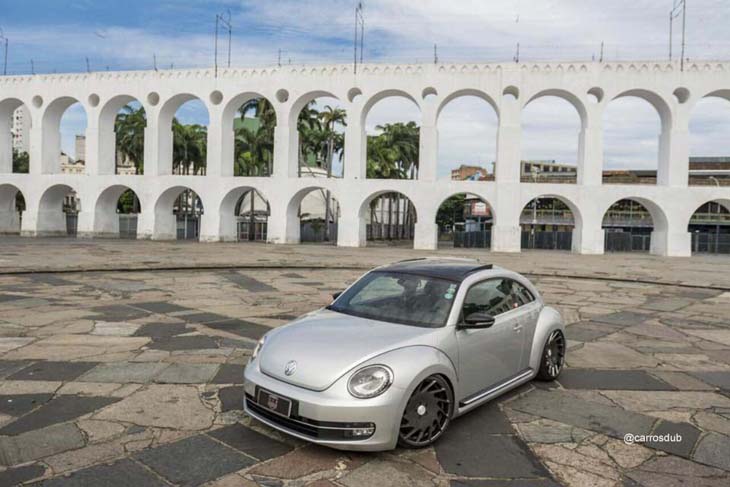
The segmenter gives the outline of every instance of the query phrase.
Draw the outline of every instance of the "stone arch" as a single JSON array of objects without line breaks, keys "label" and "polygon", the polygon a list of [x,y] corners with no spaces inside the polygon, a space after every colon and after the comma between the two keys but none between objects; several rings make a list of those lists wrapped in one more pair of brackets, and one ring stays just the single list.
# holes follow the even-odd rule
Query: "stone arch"
[{"label": "stone arch", "polygon": [[523,109],[532,102],[540,98],[547,97],[554,97],[562,99],[568,102],[574,107],[580,118],[581,124],[581,128],[585,128],[588,123],[587,111],[584,102],[577,96],[573,93],[569,91],[561,89],[554,88],[552,89],[547,89],[539,91],[530,97],[523,105]]},{"label": "stone arch", "polygon": [[719,198],[704,202],[692,211],[687,223],[687,230],[691,236],[691,249],[692,253],[730,254],[730,198]]},{"label": "stone arch", "polygon": [[204,105],[209,117],[211,111],[205,102],[206,96],[189,93],[181,93],[172,96],[165,101],[160,108],[157,119],[158,123],[158,132],[159,136],[158,147],[159,152],[157,160],[158,167],[157,168],[159,175],[167,175],[173,173],[173,146],[174,142],[172,129],[172,125],[175,115],[180,107],[189,101],[198,100]]},{"label": "stone arch", "polygon": [[[568,196],[552,193],[544,193],[523,198],[520,216],[520,224],[522,231],[521,248],[547,249],[558,250],[570,250],[576,253],[582,251],[580,246],[583,226],[583,215],[579,206]],[[548,205],[548,208],[538,208],[539,200],[546,200],[560,203],[566,208],[561,208],[560,205]],[[539,235],[535,226],[551,227],[549,234]],[[528,227],[526,236],[524,227]],[[571,226],[571,230],[566,229]]]},{"label": "stone arch", "polygon": [[[494,223],[495,213],[493,205],[484,197],[476,193],[464,191],[456,191],[440,201],[436,207],[434,215],[434,222],[437,227],[437,246],[447,248],[451,246],[455,248],[491,248],[492,227]],[[446,209],[445,205],[454,207]]]},{"label": "stone arch", "polygon": [[73,216],[78,214],[82,209],[81,202],[69,195],[77,195],[77,190],[68,184],[58,183],[50,186],[44,190],[38,202],[36,221],[36,236],[59,236],[76,235],[77,231],[76,225],[78,220],[74,221]]},{"label": "stone arch", "polygon": [[48,104],[43,112],[41,124],[43,137],[41,148],[41,172],[47,174],[56,174],[61,172],[61,165],[59,159],[61,151],[61,145],[60,126],[62,117],[68,108],[77,103],[83,108],[87,118],[87,128],[88,126],[88,111],[82,102],[76,98],[71,96],[62,96],[54,100]]},{"label": "stone arch", "polygon": [[[195,191],[191,186],[176,185],[166,189],[158,196],[154,206],[154,220],[153,239],[159,240],[194,239],[191,235],[195,234],[200,235],[201,221],[204,211],[204,204],[199,192]],[[189,208],[190,213],[185,212],[185,231],[181,235],[178,229],[178,220],[177,216],[181,213],[180,208],[176,210],[174,205],[184,203],[186,212]],[[192,229],[188,222],[192,222]]]},{"label": "stone arch", "polygon": [[418,214],[412,197],[405,191],[388,189],[382,189],[369,194],[362,202],[358,211],[360,226],[361,241],[390,240],[411,241],[414,237]]},{"label": "stone arch", "polygon": [[436,115],[436,119],[437,121],[441,112],[446,105],[455,99],[465,96],[473,96],[482,99],[490,105],[499,119],[500,114],[498,105],[495,101],[489,94],[482,90],[471,88],[465,88],[454,91],[450,93],[442,99],[437,108]]},{"label": "stone arch", "polygon": [[98,165],[99,174],[106,175],[110,175],[119,173],[116,164],[116,133],[115,129],[116,119],[121,109],[133,102],[139,103],[146,116],[147,112],[140,98],[127,94],[123,94],[112,97],[104,104],[99,113],[98,132],[99,132],[98,153]]},{"label": "stone arch", "polygon": [[[0,101],[0,174],[14,172],[13,163],[13,136],[12,132],[13,126],[13,118],[17,109],[24,107],[22,111],[23,123],[23,132],[20,137],[29,137],[30,131],[32,124],[32,118],[29,106],[20,99],[16,98],[7,98]],[[29,150],[29,140],[24,140],[23,143]]]},{"label": "stone arch", "polygon": [[14,184],[0,184],[0,235],[9,234],[20,234],[21,230],[22,214],[26,207],[25,197],[20,189]]},{"label": "stone arch", "polygon": [[607,150],[613,146],[609,143],[604,143],[604,169],[603,182],[610,184],[659,184],[668,180],[669,168],[671,154],[670,145],[670,133],[673,123],[673,115],[669,104],[664,97],[657,93],[646,89],[637,88],[623,91],[610,98],[603,115],[604,121],[604,135],[607,131],[605,120],[612,106],[611,102],[618,99],[633,98],[645,101],[652,107],[659,118],[659,130],[657,134],[658,141],[656,155],[656,176],[652,176],[654,170],[649,168],[648,172],[635,167],[629,167],[605,172],[607,162],[611,162],[607,156]]},{"label": "stone arch", "polygon": [[[95,237],[110,238],[119,238],[123,236],[127,238],[136,238],[136,221],[126,221],[127,217],[123,217],[118,211],[119,200],[126,191],[130,191],[136,196],[139,201],[138,212],[131,212],[134,214],[140,213],[145,206],[139,198],[139,192],[126,185],[120,184],[115,184],[102,190],[96,200],[93,217],[93,233]],[[125,218],[124,224],[120,219]]]},{"label": "stone arch", "polygon": [[688,112],[688,124],[689,138],[687,151],[689,158],[689,169],[688,180],[690,186],[701,186],[730,185],[730,177],[727,173],[727,155],[730,149],[730,88],[711,91],[694,100]]},{"label": "stone arch", "polygon": [[[437,108],[435,122],[435,134],[431,136],[436,138],[436,170],[437,174],[444,168],[444,164],[456,171],[460,180],[494,180],[497,160],[497,144],[499,120],[499,108],[493,98],[483,91],[469,88],[455,91],[449,94],[441,101]],[[464,112],[468,114],[474,113],[473,123],[456,122],[460,126],[479,127],[479,131],[467,132],[450,133],[448,119]],[[453,141],[456,136],[467,142],[461,146],[466,158],[457,159],[455,155],[449,151],[443,151],[440,147],[448,145],[448,141]],[[465,110],[467,101],[471,104],[473,100],[462,100],[463,104],[459,105],[459,100],[465,97],[475,97],[485,102],[487,107],[486,111],[479,108],[480,112],[477,120],[475,111]],[[451,174],[437,176],[443,179],[451,178]],[[455,164],[462,164],[456,169]],[[482,131],[482,125],[487,127]],[[458,113],[452,110],[459,109]],[[443,115],[444,108],[447,113]],[[451,108],[447,108],[452,102]],[[478,144],[473,146],[469,144]]]},{"label": "stone arch", "polygon": [[[235,119],[241,107],[247,103],[256,99],[265,100],[271,105],[275,120],[274,124],[278,126],[278,114],[272,101],[260,92],[248,91],[236,95],[227,102],[221,115],[222,119],[220,150],[222,157],[223,165],[221,175],[235,175],[236,148],[235,141]],[[268,176],[273,175],[273,148],[271,167]],[[272,148],[275,141],[272,140]]]},{"label": "stone arch", "polygon": [[[221,201],[219,212],[220,218],[219,229],[221,240],[226,241],[235,241],[248,240],[248,237],[241,238],[240,232],[247,230],[240,228],[238,215],[236,215],[236,208],[249,193],[253,192],[254,200],[254,206],[257,206],[257,199],[263,200],[266,205],[266,211],[270,216],[270,208],[269,199],[264,192],[254,186],[248,185],[243,185],[235,188],[229,191]],[[256,207],[253,213],[249,212],[249,216],[255,217],[255,213],[260,210]],[[249,235],[251,230],[249,221]],[[264,233],[269,233],[265,230]]]},{"label": "stone arch", "polygon": [[[336,243],[337,239],[337,221],[340,215],[340,200],[336,191],[326,187],[314,185],[310,185],[299,190],[290,198],[286,208],[286,242],[299,243],[303,241],[325,241]],[[305,230],[308,234],[302,239],[302,228],[304,223],[301,219],[302,215],[301,210],[302,206],[307,200],[311,201],[309,210],[319,212],[318,203],[322,203],[322,214],[316,216],[323,221],[322,235],[314,236],[308,233],[319,233],[312,230]],[[329,205],[326,203],[329,198]],[[321,236],[322,240],[317,239]]]},{"label": "stone arch", "polygon": [[[661,254],[659,236],[665,234],[668,229],[668,219],[666,214],[659,204],[648,198],[629,195],[614,200],[609,205],[602,207],[602,227],[605,232],[605,251],[628,251],[633,250],[648,251]],[[614,239],[611,233],[622,233],[626,234]],[[634,238],[634,234],[640,236]],[[633,206],[638,203],[639,207]]]}]

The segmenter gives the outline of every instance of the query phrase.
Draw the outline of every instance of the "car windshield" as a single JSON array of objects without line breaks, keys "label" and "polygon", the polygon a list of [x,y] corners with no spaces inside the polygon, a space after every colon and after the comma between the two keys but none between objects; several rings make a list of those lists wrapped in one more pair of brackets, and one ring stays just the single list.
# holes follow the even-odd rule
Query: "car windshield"
[{"label": "car windshield", "polygon": [[449,315],[458,285],[454,282],[442,279],[404,273],[375,271],[366,275],[354,284],[337,299],[328,309],[347,314],[377,320],[409,325],[434,328],[444,326]]}]

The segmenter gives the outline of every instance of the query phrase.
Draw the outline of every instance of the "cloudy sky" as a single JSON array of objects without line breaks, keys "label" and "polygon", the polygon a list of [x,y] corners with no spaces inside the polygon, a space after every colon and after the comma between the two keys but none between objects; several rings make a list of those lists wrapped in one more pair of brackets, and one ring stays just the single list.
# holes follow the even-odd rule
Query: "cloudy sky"
[{"label": "cloudy sky", "polygon": [[[71,0],[67,2],[28,0],[21,2],[4,1],[0,13],[0,27],[10,42],[8,65],[9,73],[30,73],[32,58],[35,72],[85,71],[87,57],[91,70],[151,68],[155,55],[159,67],[206,67],[213,63],[213,37],[216,13],[230,14],[233,27],[232,64],[239,66],[275,65],[280,49],[283,63],[304,64],[351,61],[354,0],[227,0],[210,2],[202,0]],[[603,41],[605,59],[665,59],[668,54],[668,16],[674,0],[492,0],[364,0],[366,62],[432,62],[434,43],[441,61],[511,61],[519,41],[521,60],[588,60],[598,55]],[[481,100],[462,98],[446,107],[439,122],[440,135],[439,174],[444,175],[458,163],[489,165],[494,158],[496,116]],[[656,113],[644,102],[628,99],[610,103],[605,120],[606,167],[655,168],[659,122]],[[575,163],[579,128],[577,114],[565,101],[543,98],[525,108],[523,158]],[[730,2],[726,0],[693,0],[688,3],[686,56],[692,59],[727,58],[730,46]],[[692,155],[730,155],[730,103],[708,99],[695,113],[692,125]],[[367,124],[371,132],[380,123],[420,119],[416,107],[403,100],[388,99],[375,106]],[[70,109],[63,122],[63,147],[72,153],[72,135],[84,130],[84,111]],[[207,117],[192,105],[181,118],[201,123]],[[679,49],[679,35],[675,36],[675,54]]]}]

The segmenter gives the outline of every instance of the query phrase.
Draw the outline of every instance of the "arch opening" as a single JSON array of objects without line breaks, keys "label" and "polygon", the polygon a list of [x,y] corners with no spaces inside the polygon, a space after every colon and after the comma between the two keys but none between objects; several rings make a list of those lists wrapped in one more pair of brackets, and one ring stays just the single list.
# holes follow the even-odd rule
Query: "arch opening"
[{"label": "arch opening", "polygon": [[730,97],[722,94],[710,94],[697,102],[690,115],[689,126],[690,145],[689,150],[689,176],[688,180],[690,186],[730,186]]},{"label": "arch opening", "polygon": [[142,206],[136,193],[129,187],[122,185],[114,185],[102,191],[97,200],[94,213],[94,236],[106,238],[137,239],[138,216],[141,212]]},{"label": "arch opening", "polygon": [[409,95],[398,92],[393,92],[380,97],[362,112],[365,121],[367,166],[365,175],[369,179],[418,179],[420,143],[420,109],[417,103]]},{"label": "arch opening", "polygon": [[153,238],[160,240],[199,240],[200,232],[204,209],[203,201],[193,189],[183,186],[176,186],[166,190],[158,199],[155,205],[155,213]]},{"label": "arch opening", "polygon": [[252,188],[245,191],[240,197],[236,203],[234,210],[236,222],[236,240],[240,242],[268,242],[268,219],[270,215],[270,206],[268,200],[257,190]]},{"label": "arch opening", "polygon": [[26,204],[24,196],[20,190],[15,186],[10,184],[2,184],[0,187],[0,235],[18,235],[21,233],[23,213],[26,211]]},{"label": "arch opening", "polygon": [[160,109],[158,122],[159,126],[159,143],[158,170],[159,174],[192,175],[201,176],[207,173],[207,141],[209,118],[207,107],[201,99],[191,94],[178,94],[167,100]]},{"label": "arch opening", "polygon": [[329,189],[321,187],[304,188],[296,194],[289,203],[287,210],[287,220],[291,221],[289,225],[293,232],[298,232],[298,236],[294,235],[290,237],[290,241],[297,241],[301,243],[308,243],[330,245],[337,245],[338,223],[340,215],[340,206],[338,200]]},{"label": "arch opening", "polygon": [[437,176],[441,179],[480,181],[493,181],[495,176],[498,115],[492,104],[484,95],[470,93],[456,96],[444,103],[439,111],[437,121],[438,137]]},{"label": "arch opening", "polygon": [[521,182],[556,184],[554,183],[576,184],[578,175],[578,165],[581,129],[585,118],[584,109],[578,100],[563,94],[540,94],[531,99],[522,110],[522,134],[520,174]]},{"label": "arch opening", "polygon": [[415,225],[417,221],[417,215],[415,207],[409,198],[402,193],[394,191],[383,191],[369,197],[363,204],[361,211],[361,218],[365,223],[366,246],[396,246],[413,247],[415,232]]},{"label": "arch opening", "polygon": [[325,93],[317,93],[312,97],[308,97],[297,104],[302,106],[298,114],[296,123],[298,143],[298,177],[311,177],[340,178],[344,176],[344,168],[343,164],[345,137],[344,133],[347,122],[347,113],[343,105],[337,98]]},{"label": "arch opening", "polygon": [[604,251],[609,252],[649,252],[652,248],[651,244],[652,234],[656,226],[660,226],[661,222],[655,222],[656,210],[653,211],[649,203],[637,198],[625,198],[614,203],[608,208],[603,217],[602,228],[605,232],[604,241]]},{"label": "arch opening", "polygon": [[266,98],[256,94],[245,94],[236,96],[224,113],[224,123],[231,124],[224,129],[226,134],[233,133],[233,139],[232,147],[228,149],[228,142],[224,137],[223,154],[232,153],[233,159],[233,175],[239,177],[270,177],[273,173],[274,145],[274,135],[277,122],[275,109],[272,103]]},{"label": "arch opening", "polygon": [[[114,165],[113,173],[120,175],[144,175],[144,140],[147,123],[145,109],[137,99],[125,96],[121,96],[110,101],[107,109],[112,116],[107,118],[106,114],[102,113],[100,124],[100,149],[103,153],[100,157],[100,165],[104,166],[112,160]],[[110,123],[113,127],[113,133],[108,132]],[[113,141],[107,139],[106,134],[112,135]],[[113,155],[107,153],[113,146]]]},{"label": "arch opening", "polygon": [[604,184],[656,184],[660,165],[660,150],[664,129],[670,122],[663,104],[657,95],[630,92],[619,96],[609,102],[604,112],[604,159],[602,180]]},{"label": "arch opening", "polygon": [[72,97],[62,97],[51,102],[45,110],[42,122],[43,137],[42,146],[42,173],[84,174],[86,170],[86,141],[87,115],[84,107],[79,101]]},{"label": "arch opening", "polygon": [[521,249],[559,250],[569,251],[573,249],[573,234],[576,227],[576,214],[570,204],[561,198],[549,195],[545,195],[534,198],[523,207],[520,217],[521,237]]},{"label": "arch opening", "polygon": [[490,204],[484,199],[472,193],[458,193],[448,198],[441,203],[436,214],[436,222],[438,229],[438,248],[483,248],[487,249],[491,247],[491,232],[494,219],[494,213]]},{"label": "arch opening", "polygon": [[688,226],[688,231],[691,235],[691,245],[692,253],[730,254],[730,200],[715,200],[704,203],[696,209],[690,219]]},{"label": "arch opening", "polygon": [[81,200],[75,190],[70,186],[63,184],[57,184],[46,189],[39,201],[37,220],[37,236],[63,236],[76,237],[78,233],[78,221],[81,210]]},{"label": "arch opening", "polygon": [[30,164],[30,131],[32,124],[30,109],[19,99],[8,99],[0,102],[0,173],[28,173]]}]

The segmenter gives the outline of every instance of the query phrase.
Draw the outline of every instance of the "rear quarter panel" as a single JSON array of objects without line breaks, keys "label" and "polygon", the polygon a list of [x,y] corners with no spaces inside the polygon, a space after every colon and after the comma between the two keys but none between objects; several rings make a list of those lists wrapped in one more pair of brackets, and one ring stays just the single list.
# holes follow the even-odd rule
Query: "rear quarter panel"
[{"label": "rear quarter panel", "polygon": [[539,369],[540,361],[542,356],[543,348],[548,337],[554,330],[561,330],[565,336],[565,328],[563,320],[559,312],[555,309],[549,306],[544,306],[540,313],[533,338],[530,355],[530,366],[536,374]]}]

